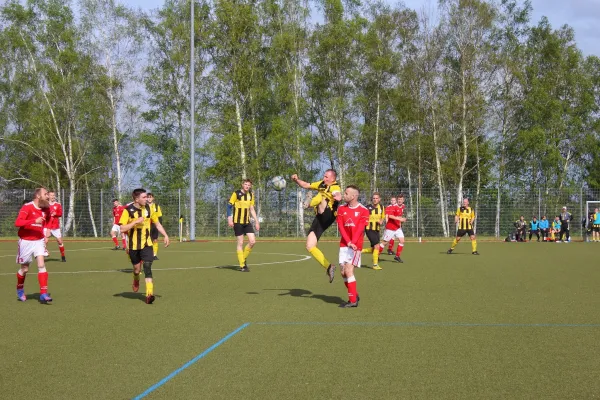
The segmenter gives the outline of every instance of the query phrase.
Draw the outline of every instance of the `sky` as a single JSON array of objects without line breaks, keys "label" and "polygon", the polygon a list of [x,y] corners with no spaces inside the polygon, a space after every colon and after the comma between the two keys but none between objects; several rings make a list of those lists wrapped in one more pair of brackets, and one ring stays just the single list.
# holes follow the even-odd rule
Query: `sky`
[{"label": "sky", "polygon": [[[556,29],[565,24],[567,24],[574,28],[578,47],[582,50],[585,55],[590,55],[594,54],[600,56],[600,13],[600,0],[532,0],[533,11],[532,18],[532,23],[536,24],[543,16],[547,16],[552,26]],[[145,10],[157,8],[163,4],[163,0],[122,0],[122,2],[130,6],[139,7]],[[433,2],[434,5],[436,0],[403,0],[404,4],[408,7],[419,11],[423,6]],[[392,0],[384,0],[390,3],[396,3]]]}]

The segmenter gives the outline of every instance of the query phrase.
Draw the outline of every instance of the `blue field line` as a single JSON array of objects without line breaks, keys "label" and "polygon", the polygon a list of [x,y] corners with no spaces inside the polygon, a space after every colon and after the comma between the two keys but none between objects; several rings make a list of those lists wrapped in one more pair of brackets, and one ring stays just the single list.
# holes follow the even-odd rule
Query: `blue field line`
[{"label": "blue field line", "polygon": [[479,323],[457,322],[350,322],[288,322],[282,321],[280,322],[274,321],[272,322],[253,322],[254,325],[287,325],[310,326],[357,326],[380,327],[544,327],[567,328],[600,328],[600,324],[570,324],[548,323]]},{"label": "blue field line", "polygon": [[135,400],[142,399],[154,391],[162,386],[170,380],[189,367],[201,359],[235,335],[251,324],[245,323],[227,335],[207,349],[177,369],[172,372],[164,378],[155,384],[150,387],[142,393],[133,398]]}]

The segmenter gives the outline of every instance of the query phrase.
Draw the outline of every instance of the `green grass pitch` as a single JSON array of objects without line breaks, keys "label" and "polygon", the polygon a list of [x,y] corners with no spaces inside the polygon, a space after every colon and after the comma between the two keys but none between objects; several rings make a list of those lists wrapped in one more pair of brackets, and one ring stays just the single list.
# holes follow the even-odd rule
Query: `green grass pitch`
[{"label": "green grass pitch", "polygon": [[[134,399],[173,372],[172,378],[150,392],[147,399],[516,399],[520,398],[569,399],[596,398],[600,392],[600,298],[598,291],[600,276],[600,243],[479,243],[480,256],[471,256],[468,240],[459,244],[454,255],[444,254],[449,243],[407,243],[402,264],[394,263],[391,256],[382,256],[382,272],[364,268],[356,271],[361,303],[357,309],[340,309],[336,306],[348,297],[339,273],[330,285],[323,268],[307,256],[303,242],[272,242],[259,240],[248,261],[251,273],[237,273],[234,242],[176,243],[159,253],[160,260],[154,263],[156,303],[146,306],[142,294],[131,293],[131,274],[119,270],[131,268],[123,251],[111,251],[111,242],[66,242],[67,263],[60,263],[56,243],[49,243],[49,287],[55,304],[43,305],[34,300],[39,288],[34,264],[24,287],[30,299],[22,304],[15,296],[15,242],[0,242],[0,397],[7,399]],[[337,261],[337,242],[320,245],[329,260]],[[364,254],[362,264],[371,265],[371,255]],[[245,327],[225,340],[226,336],[247,323]]]}]

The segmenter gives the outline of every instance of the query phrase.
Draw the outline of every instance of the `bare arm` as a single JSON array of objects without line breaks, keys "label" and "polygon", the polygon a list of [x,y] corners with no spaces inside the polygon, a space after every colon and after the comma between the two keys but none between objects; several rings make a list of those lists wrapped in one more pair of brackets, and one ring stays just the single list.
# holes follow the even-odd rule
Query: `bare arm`
[{"label": "bare arm", "polygon": [[158,231],[163,235],[164,239],[164,243],[165,247],[168,247],[170,243],[169,238],[164,228],[160,222],[156,222],[155,225]]},{"label": "bare arm", "polygon": [[260,229],[260,224],[254,206],[251,206],[250,209],[250,213],[253,218],[255,222],[255,228],[258,232]]},{"label": "bare arm", "polygon": [[[310,184],[310,183],[304,181],[300,179],[299,179],[297,174],[293,174],[291,177],[292,180],[302,188],[307,189],[311,189]],[[339,194],[340,199],[341,201],[341,194]]]}]

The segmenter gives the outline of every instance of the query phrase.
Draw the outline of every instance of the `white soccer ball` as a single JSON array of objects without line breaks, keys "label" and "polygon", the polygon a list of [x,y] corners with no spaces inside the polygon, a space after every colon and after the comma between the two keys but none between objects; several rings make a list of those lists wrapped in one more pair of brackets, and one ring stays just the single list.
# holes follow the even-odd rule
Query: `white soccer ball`
[{"label": "white soccer ball", "polygon": [[275,190],[280,191],[286,188],[286,180],[281,176],[277,176],[273,178],[272,177],[271,183]]}]

